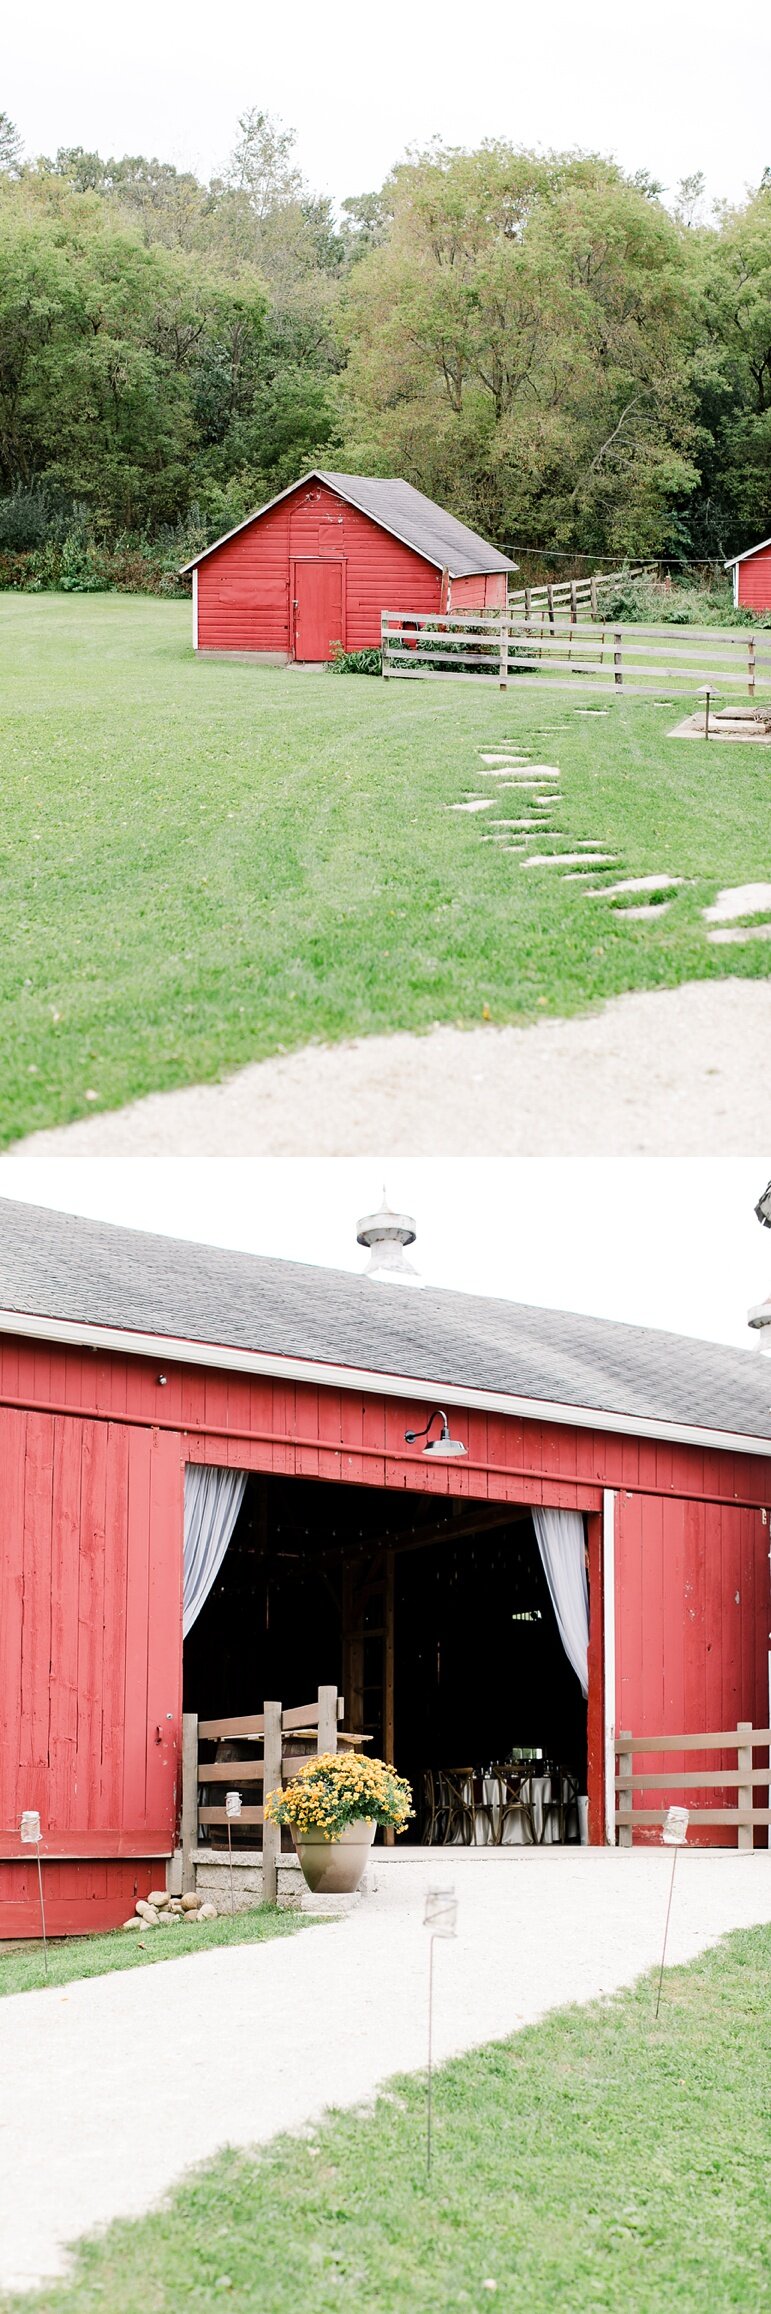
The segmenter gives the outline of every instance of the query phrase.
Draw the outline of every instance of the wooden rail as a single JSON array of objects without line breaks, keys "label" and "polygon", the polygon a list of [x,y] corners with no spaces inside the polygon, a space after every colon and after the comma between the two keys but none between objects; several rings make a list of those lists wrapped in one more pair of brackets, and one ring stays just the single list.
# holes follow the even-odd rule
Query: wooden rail
[{"label": "wooden rail", "polygon": [[[345,1701],[334,1686],[323,1686],[311,1704],[286,1708],[279,1702],[266,1702],[262,1713],[200,1721],[196,1713],[183,1714],[181,1849],[183,1892],[195,1886],[195,1859],[201,1830],[228,1825],[227,1807],[212,1802],[200,1803],[200,1787],[222,1784],[235,1791],[257,1786],[260,1800],[242,1807],[237,1825],[260,1833],[263,1859],[263,1901],[275,1902],[280,1829],[264,1819],[263,1795],[277,1789],[318,1753],[335,1752],[341,1747],[358,1748],[369,1739],[341,1728]],[[241,1757],[203,1761],[200,1756],[200,1743],[221,1743],[236,1740],[262,1745],[261,1758]],[[316,1737],[312,1748],[303,1748],[302,1737]]]},{"label": "wooden rail", "polygon": [[654,696],[663,689],[676,696],[710,689],[715,700],[737,689],[753,700],[758,686],[771,693],[771,635],[724,629],[691,629],[548,621],[545,613],[519,618],[510,609],[444,614],[381,614],[382,667],[384,678],[485,680],[503,689],[518,681],[632,696]]},{"label": "wooden rail", "polygon": [[[662,1824],[669,1801],[659,1808],[636,1808],[633,1797],[637,1791],[663,1790],[680,1793],[717,1787],[736,1793],[735,1806],[691,1809],[689,1818],[694,1825],[719,1825],[736,1828],[738,1849],[753,1849],[755,1826],[771,1827],[771,1807],[753,1807],[753,1789],[765,1789],[768,1800],[771,1781],[771,1765],[754,1766],[753,1751],[767,1748],[771,1742],[771,1729],[754,1729],[751,1723],[739,1722],[734,1730],[682,1735],[638,1736],[629,1731],[620,1731],[615,1741],[615,1823],[620,1847],[632,1847],[635,1828]],[[718,1750],[736,1753],[737,1768],[657,1769],[654,1765],[633,1773],[633,1759],[668,1753],[708,1752]]]},{"label": "wooden rail", "polygon": [[527,586],[509,591],[509,606],[512,611],[521,612],[529,619],[533,611],[543,607],[552,621],[556,613],[567,608],[573,622],[577,618],[579,604],[590,605],[593,619],[598,616],[601,590],[633,578],[654,575],[656,565],[638,563],[612,573],[598,573],[585,578],[545,583],[532,588]]}]

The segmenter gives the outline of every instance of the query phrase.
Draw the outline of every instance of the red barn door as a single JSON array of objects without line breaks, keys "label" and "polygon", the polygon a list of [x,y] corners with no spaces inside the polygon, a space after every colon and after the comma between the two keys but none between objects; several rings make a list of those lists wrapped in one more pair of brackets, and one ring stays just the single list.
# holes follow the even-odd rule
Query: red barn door
[{"label": "red barn door", "polygon": [[181,1621],[183,1477],[179,1437],[113,1422],[8,1410],[0,1413],[0,1575],[3,1609],[0,1625],[0,1936],[39,1934],[35,1872],[19,1840],[19,1814],[30,1807],[40,1813],[49,1924],[53,1933],[113,1925],[132,1911],[134,1883],[144,1890],[174,1846],[181,1709]]},{"label": "red barn door", "polygon": [[328,662],[332,657],[332,648],[335,643],[345,643],[344,620],[344,563],[339,559],[320,559],[297,561],[294,566],[294,655],[297,660],[308,662]]},{"label": "red barn door", "polygon": [[[722,1503],[619,1493],[616,1500],[616,1726],[637,1736],[729,1731],[741,1720],[768,1726],[769,1535],[759,1510]],[[695,1809],[735,1805],[730,1788],[636,1791],[634,1804],[648,1809],[681,1802]],[[736,1752],[636,1757],[633,1771],[736,1768]],[[733,1827],[695,1826],[689,1834],[694,1845],[737,1845]],[[658,1830],[642,1826],[633,1837],[642,1842],[658,1840]],[[759,1793],[755,1805],[766,1805]]]}]

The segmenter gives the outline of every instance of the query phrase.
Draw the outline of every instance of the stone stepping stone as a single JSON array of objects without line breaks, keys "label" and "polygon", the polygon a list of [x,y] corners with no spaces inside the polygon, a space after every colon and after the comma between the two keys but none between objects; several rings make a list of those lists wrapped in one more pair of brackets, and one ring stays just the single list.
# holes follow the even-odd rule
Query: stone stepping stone
[{"label": "stone stepping stone", "polygon": [[598,854],[588,861],[586,853],[574,852],[533,855],[523,863],[528,868],[539,867],[544,865],[567,866],[583,861],[588,873],[598,864],[616,865],[617,855]]},{"label": "stone stepping stone", "polygon": [[653,921],[669,911],[672,902],[664,901],[659,903],[632,906],[614,911],[615,916],[623,922],[630,920],[644,920]]},{"label": "stone stepping stone", "polygon": [[479,751],[481,759],[486,765],[494,765],[525,762],[529,759],[520,751],[514,749],[506,751]]},{"label": "stone stepping stone", "polygon": [[748,941],[771,939],[771,922],[750,927],[739,927],[716,929],[710,931],[707,936],[710,943],[743,943]]},{"label": "stone stepping stone", "polygon": [[446,807],[454,812],[473,813],[486,811],[492,808],[493,798],[475,798],[467,801],[454,803]]},{"label": "stone stepping stone", "polygon": [[771,883],[753,883],[720,891],[715,902],[703,911],[704,919],[709,922],[731,921],[752,914],[771,914]]},{"label": "stone stepping stone", "polygon": [[653,874],[635,878],[628,878],[603,888],[603,896],[615,897],[620,895],[669,890],[682,885],[684,878]]}]

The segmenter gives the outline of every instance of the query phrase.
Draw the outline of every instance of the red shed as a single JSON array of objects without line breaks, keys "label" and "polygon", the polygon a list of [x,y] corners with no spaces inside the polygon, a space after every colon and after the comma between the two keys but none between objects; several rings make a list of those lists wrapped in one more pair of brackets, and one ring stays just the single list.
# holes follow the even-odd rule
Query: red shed
[{"label": "red shed", "polygon": [[[36,1883],[18,1833],[22,1809],[40,1810],[50,1930],[79,1932],[120,1922],[165,1869],[179,1837],[181,1703],[204,1716],[261,1710],[266,1692],[295,1703],[330,1681],[347,1695],[347,1717],[416,1780],[439,1759],[505,1759],[524,1745],[569,1764],[588,1795],[590,1838],[613,1839],[615,1733],[695,1736],[768,1723],[770,1417],[767,1364],[755,1355],[639,1328],[432,1289],[408,1293],[370,1279],[174,1241],[3,1201],[0,1333],[0,1936],[37,1933]],[[425,1452],[418,1432],[436,1408],[445,1410],[458,1452]],[[690,1772],[733,1763],[696,1745],[685,1761]],[[736,1831],[697,1826],[694,1837],[736,1841]]]},{"label": "red shed", "polygon": [[767,540],[725,563],[725,569],[733,571],[733,593],[734,605],[756,613],[771,612],[771,538]]},{"label": "red shed", "polygon": [[507,574],[517,565],[403,479],[372,478],[313,470],[185,567],[193,581],[193,643],[195,650],[255,655],[272,661],[328,662],[337,643],[348,651],[379,647],[382,611],[425,613],[506,605]]}]

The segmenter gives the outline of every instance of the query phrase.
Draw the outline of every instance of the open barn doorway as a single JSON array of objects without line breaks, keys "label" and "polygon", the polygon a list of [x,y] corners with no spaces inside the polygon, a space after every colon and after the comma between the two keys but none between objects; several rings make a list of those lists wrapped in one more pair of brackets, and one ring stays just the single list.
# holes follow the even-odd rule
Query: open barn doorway
[{"label": "open barn doorway", "polygon": [[[313,1696],[320,1684],[336,1686],[345,1696],[345,1726],[363,1734],[371,1754],[390,1758],[414,1786],[417,1812],[410,1839],[494,1839],[502,1827],[494,1772],[512,1768],[510,1835],[542,1838],[545,1817],[532,1807],[532,1793],[563,1776],[563,1791],[586,1793],[586,1699],[564,1649],[531,1514],[526,1507],[291,1477],[250,1475],[225,1558],[184,1646],[184,1705],[204,1720],[259,1710],[267,1696],[292,1706]],[[547,1811],[546,1837],[579,1837],[579,1811]],[[516,1777],[530,1777],[531,1804],[516,1811]],[[447,1813],[448,1793],[456,1803],[452,1824]]]}]

